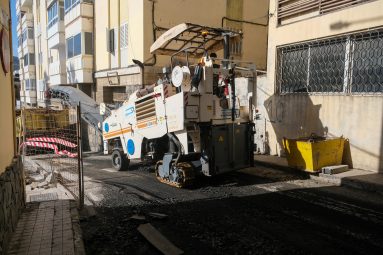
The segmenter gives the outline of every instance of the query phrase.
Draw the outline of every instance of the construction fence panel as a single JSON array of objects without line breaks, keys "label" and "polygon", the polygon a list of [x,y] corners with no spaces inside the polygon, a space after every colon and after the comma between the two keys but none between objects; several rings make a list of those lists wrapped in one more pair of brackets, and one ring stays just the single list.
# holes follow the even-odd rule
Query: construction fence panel
[{"label": "construction fence panel", "polygon": [[80,208],[83,206],[84,195],[83,184],[81,136],[80,108],[78,105],[76,108],[67,108],[63,110],[37,109],[22,109],[18,123],[20,132],[18,133],[19,147],[19,152],[22,156],[24,171],[27,176],[27,181],[34,183],[33,188],[45,188],[61,184],[69,191],[78,202]]}]

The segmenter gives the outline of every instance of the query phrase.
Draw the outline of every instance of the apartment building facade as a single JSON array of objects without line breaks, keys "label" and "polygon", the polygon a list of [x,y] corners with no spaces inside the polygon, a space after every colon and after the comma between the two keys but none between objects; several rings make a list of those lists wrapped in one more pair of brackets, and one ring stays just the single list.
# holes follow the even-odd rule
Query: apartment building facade
[{"label": "apartment building facade", "polygon": [[[213,27],[224,27],[243,32],[243,41],[232,45],[231,54],[234,59],[254,62],[258,69],[264,70],[266,66],[266,57],[268,10],[268,0],[259,1],[247,0],[229,0],[225,1],[219,0],[188,0],[184,1],[164,0],[153,1],[149,0],[106,0],[104,1],[95,1],[95,34],[97,39],[95,43],[95,74],[96,90],[93,94],[97,102],[114,103],[121,103],[135,90],[143,84],[153,84],[161,75],[162,67],[170,65],[170,56],[155,56],[150,53],[150,46],[158,37],[168,29],[181,23],[191,23]],[[134,64],[133,58],[145,64],[144,70]],[[222,52],[218,52],[219,57]]]},{"label": "apartment building facade", "polygon": [[33,0],[17,0],[16,3],[17,27],[18,49],[18,55],[20,62],[20,68],[19,72],[21,84],[20,97],[21,104],[32,107],[37,106],[36,70],[35,43],[34,17],[33,12]]},{"label": "apartment building facade", "polygon": [[294,1],[270,0],[270,9],[267,75],[258,85],[258,106],[263,117],[259,119],[257,125],[266,127],[260,133],[263,138],[264,145],[271,154],[284,154],[282,138],[308,137],[313,134],[332,137],[343,136],[350,141],[346,145],[344,157],[345,162],[356,168],[383,172],[383,162],[383,15],[383,0],[345,1],[330,1],[326,0],[314,1]]},{"label": "apartment building facade", "polygon": [[92,76],[93,68],[93,0],[18,0],[16,3],[16,10],[18,18],[17,32],[18,34],[18,53],[20,61],[21,99],[22,105],[32,107],[47,107],[49,96],[47,92],[50,86],[59,85],[65,85],[78,87],[85,92],[90,95],[92,88],[93,80]]}]

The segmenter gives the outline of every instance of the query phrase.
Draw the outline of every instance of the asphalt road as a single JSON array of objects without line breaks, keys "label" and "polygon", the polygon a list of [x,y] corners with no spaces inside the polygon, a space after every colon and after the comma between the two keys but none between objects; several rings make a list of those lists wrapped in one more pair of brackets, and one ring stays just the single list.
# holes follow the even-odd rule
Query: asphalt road
[{"label": "asphalt road", "polygon": [[[92,155],[84,159],[85,177],[86,205],[95,208],[96,215],[92,217],[84,217],[81,222],[86,250],[88,254],[160,254],[136,229],[140,224],[149,222],[186,254],[383,254],[383,199],[379,195],[317,182],[298,172],[286,172],[261,166],[211,178],[199,178],[193,187],[186,189],[177,189],[158,182],[152,172],[152,168],[133,161],[129,171],[117,172],[112,169],[107,156]],[[167,219],[157,219],[149,216],[150,211],[168,215]],[[129,218],[135,214],[143,215],[146,219],[141,221]]]}]

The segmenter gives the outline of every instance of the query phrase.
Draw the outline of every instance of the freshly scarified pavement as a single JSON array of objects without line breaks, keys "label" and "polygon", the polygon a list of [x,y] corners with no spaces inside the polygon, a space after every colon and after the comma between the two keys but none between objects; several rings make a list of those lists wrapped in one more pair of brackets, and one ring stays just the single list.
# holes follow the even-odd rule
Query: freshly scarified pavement
[{"label": "freshly scarified pavement", "polygon": [[[116,172],[111,168],[109,156],[89,155],[84,160],[86,206],[95,208],[96,216],[83,218],[81,222],[87,254],[160,254],[137,230],[139,224],[149,222],[186,254],[383,254],[383,199],[379,195],[317,182],[298,172],[287,172],[259,166],[210,178],[198,178],[195,185],[187,189],[180,189],[168,186],[157,181],[151,167],[138,162],[132,162],[129,171]],[[159,219],[149,216],[150,211],[168,215],[167,219]],[[143,215],[147,218],[143,222],[129,218],[135,214]]]}]

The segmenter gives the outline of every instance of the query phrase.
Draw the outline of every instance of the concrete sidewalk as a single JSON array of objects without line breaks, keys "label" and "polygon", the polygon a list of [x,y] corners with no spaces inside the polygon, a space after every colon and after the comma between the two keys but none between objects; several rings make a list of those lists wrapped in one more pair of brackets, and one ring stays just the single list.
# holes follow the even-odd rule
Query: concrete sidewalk
[{"label": "concrete sidewalk", "polygon": [[42,202],[28,203],[18,222],[16,230],[13,234],[10,243],[7,254],[40,254],[44,255],[53,254],[85,254],[79,222],[79,217],[75,201],[71,200],[56,200]]},{"label": "concrete sidewalk", "polygon": [[[308,174],[307,172],[307,177],[318,181],[330,183],[341,186],[345,186],[353,188],[359,189],[370,192],[378,193],[383,195],[383,174],[381,174],[369,171],[356,169],[349,169],[351,170],[342,173],[330,175],[321,173],[317,174]],[[264,166],[292,172],[302,172],[302,171],[289,167],[286,158],[279,157],[275,156],[265,155],[254,155],[255,163],[256,164]]]}]

